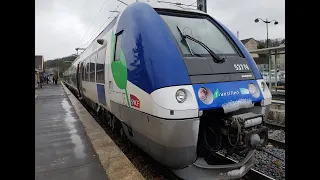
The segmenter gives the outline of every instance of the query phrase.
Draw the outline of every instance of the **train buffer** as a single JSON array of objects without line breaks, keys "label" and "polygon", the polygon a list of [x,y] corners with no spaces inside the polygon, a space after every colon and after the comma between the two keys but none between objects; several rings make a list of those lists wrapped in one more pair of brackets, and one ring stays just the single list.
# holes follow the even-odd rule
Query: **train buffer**
[{"label": "train buffer", "polygon": [[[63,180],[67,179],[72,180],[89,179],[96,180],[129,179],[143,179],[142,175],[138,172],[122,152],[113,142],[74,96],[71,92],[62,85],[55,85],[49,84],[40,89],[35,89],[35,180]],[[127,167],[120,170],[115,170],[115,166]],[[116,155],[116,160],[113,159]],[[123,176],[130,176],[130,178]]]}]

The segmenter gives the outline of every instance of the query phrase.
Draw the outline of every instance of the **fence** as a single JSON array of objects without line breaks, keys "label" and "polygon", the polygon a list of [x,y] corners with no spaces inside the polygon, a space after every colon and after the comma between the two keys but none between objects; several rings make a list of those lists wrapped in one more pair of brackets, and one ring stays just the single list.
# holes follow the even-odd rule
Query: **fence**
[{"label": "fence", "polygon": [[262,75],[268,85],[270,90],[271,90],[272,94],[276,94],[285,95],[285,45],[281,46],[275,47],[253,50],[249,51],[252,56],[254,59]]}]

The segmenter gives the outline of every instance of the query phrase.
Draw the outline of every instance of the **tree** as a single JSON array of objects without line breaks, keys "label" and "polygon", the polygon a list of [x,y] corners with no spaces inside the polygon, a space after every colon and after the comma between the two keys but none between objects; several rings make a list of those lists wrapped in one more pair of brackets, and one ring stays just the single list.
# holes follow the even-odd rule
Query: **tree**
[{"label": "tree", "polygon": [[52,68],[56,69],[59,68],[59,76],[61,77],[63,76],[63,72],[67,70],[71,65],[72,63],[78,56],[74,54],[70,55],[65,57],[59,58],[53,60],[49,60],[44,62],[44,67],[49,68],[47,69]]},{"label": "tree", "polygon": [[[275,39],[269,39],[268,47],[270,48],[271,47],[276,47],[283,43],[285,39],[277,38]],[[266,48],[267,47],[266,42],[266,40],[258,40],[259,44],[257,48],[260,49]]]}]

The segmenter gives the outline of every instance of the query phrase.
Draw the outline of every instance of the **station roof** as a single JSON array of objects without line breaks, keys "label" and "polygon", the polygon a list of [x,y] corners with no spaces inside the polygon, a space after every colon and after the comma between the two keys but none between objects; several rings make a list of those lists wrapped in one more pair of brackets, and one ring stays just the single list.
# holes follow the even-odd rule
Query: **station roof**
[{"label": "station roof", "polygon": [[262,54],[268,54],[270,51],[273,52],[276,50],[279,52],[281,51],[285,51],[285,45],[281,46],[275,47],[260,49],[248,51],[251,53]]}]

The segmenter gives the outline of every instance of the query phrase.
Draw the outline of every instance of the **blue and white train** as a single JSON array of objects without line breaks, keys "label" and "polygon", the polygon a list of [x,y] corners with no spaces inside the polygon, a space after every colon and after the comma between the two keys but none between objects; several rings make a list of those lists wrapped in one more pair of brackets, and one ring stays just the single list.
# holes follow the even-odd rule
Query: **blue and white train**
[{"label": "blue and white train", "polygon": [[[172,170],[175,174],[184,179],[230,179],[243,177],[254,164],[254,150],[258,147],[265,145],[268,139],[267,129],[264,125],[265,115],[271,102],[271,94],[253,59],[243,45],[228,28],[212,17],[201,11],[182,8],[166,4],[137,2],[130,5],[111,22],[73,63],[71,67],[64,73],[64,80],[65,84],[98,111],[105,113],[110,116],[110,123],[115,130],[124,132],[127,138],[155,159]],[[245,158],[240,163],[224,165],[213,163],[207,159],[214,153],[223,149],[230,153],[244,154]]]}]

